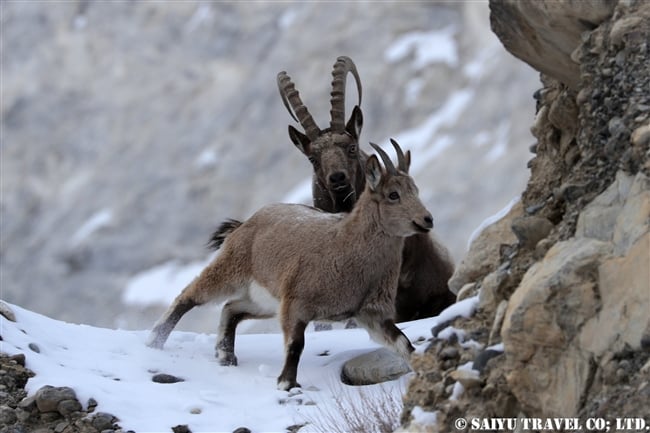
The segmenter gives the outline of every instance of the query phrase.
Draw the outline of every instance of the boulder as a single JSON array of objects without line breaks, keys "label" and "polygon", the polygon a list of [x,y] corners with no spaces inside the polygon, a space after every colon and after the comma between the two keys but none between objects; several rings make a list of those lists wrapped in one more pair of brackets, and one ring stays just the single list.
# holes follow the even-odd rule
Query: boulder
[{"label": "boulder", "polygon": [[508,371],[507,380],[513,392],[524,407],[546,416],[575,416],[590,387],[602,377],[595,373],[622,350],[639,350],[650,327],[650,292],[648,268],[650,261],[650,181],[641,172],[635,176],[618,173],[615,182],[588,205],[579,216],[575,237],[552,246],[542,261],[530,268],[509,301],[501,333],[504,344]]},{"label": "boulder", "polygon": [[492,29],[508,51],[537,70],[554,78],[574,89],[578,87],[580,76],[579,64],[570,57],[580,44],[582,33],[593,29],[613,14],[616,2],[605,0],[597,0],[586,2],[567,0],[490,0],[490,21]]},{"label": "boulder", "polygon": [[380,383],[396,379],[410,371],[410,367],[406,361],[400,356],[385,348],[381,348],[374,351],[360,355],[346,362],[343,366],[341,377],[342,381],[349,385],[367,385]]},{"label": "boulder", "polygon": [[487,227],[472,241],[469,251],[465,257],[457,267],[449,282],[449,287],[451,291],[457,294],[466,284],[474,282],[496,269],[500,263],[500,255],[501,245],[506,244],[512,244],[517,242],[517,238],[511,228],[514,219],[523,215],[524,211],[521,202],[517,202],[505,216]]}]

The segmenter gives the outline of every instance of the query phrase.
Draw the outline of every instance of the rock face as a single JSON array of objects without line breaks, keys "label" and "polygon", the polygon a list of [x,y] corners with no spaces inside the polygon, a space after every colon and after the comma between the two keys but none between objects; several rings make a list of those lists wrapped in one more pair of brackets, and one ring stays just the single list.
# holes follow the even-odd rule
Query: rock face
[{"label": "rock face", "polygon": [[580,45],[582,32],[593,30],[612,14],[616,3],[608,0],[599,0],[588,2],[578,2],[567,0],[533,2],[512,0],[490,2],[491,13],[490,18],[493,31],[498,35],[507,50],[539,71],[562,82],[573,89],[578,89],[580,77],[580,64],[572,58],[573,51]]},{"label": "rock face", "polygon": [[[642,417],[648,425],[647,400],[650,396],[650,137],[650,3],[642,1],[594,2],[587,4],[567,1],[491,0],[491,25],[508,50],[542,72],[543,89],[537,93],[537,114],[532,130],[538,142],[532,147],[536,155],[530,162],[531,176],[517,216],[509,215],[482,232],[452,279],[463,291],[480,290],[479,309],[475,317],[453,326],[472,331],[482,345],[503,343],[504,354],[491,358],[480,372],[479,383],[455,399],[441,393],[439,361],[432,355],[419,360],[407,395],[403,420],[408,431],[452,431],[455,417],[578,417],[583,424],[588,417]],[[416,406],[438,413],[436,427],[411,424],[410,410]],[[423,399],[423,389],[437,398]]]}]

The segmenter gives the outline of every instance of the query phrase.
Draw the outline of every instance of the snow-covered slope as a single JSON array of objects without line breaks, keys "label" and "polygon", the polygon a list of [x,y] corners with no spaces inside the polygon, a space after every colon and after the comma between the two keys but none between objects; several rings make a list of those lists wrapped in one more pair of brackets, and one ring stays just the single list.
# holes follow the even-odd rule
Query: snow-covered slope
[{"label": "snow-covered slope", "polygon": [[[276,390],[276,378],[283,364],[283,343],[281,334],[239,335],[236,347],[239,363],[238,367],[221,367],[214,357],[215,336],[188,332],[173,332],[164,349],[160,351],[144,346],[148,331],[115,330],[66,323],[45,317],[11,304],[17,322],[10,322],[0,315],[0,352],[11,354],[26,353],[27,366],[37,374],[27,384],[28,392],[33,393],[44,385],[73,387],[82,404],[92,397],[99,402],[98,411],[108,412],[118,417],[123,428],[141,432],[169,431],[172,426],[186,424],[194,432],[228,432],[243,426],[255,431],[284,431],[291,425],[310,423],[301,432],[320,430],[312,423],[324,413],[337,415],[334,397],[344,392],[353,400],[361,396],[359,389],[366,393],[385,392],[398,396],[405,392],[409,375],[385,384],[352,388],[340,383],[340,367],[348,359],[378,347],[362,329],[353,329],[308,333],[297,376],[303,390],[288,393]],[[424,349],[431,334],[431,328],[458,315],[469,316],[475,307],[477,299],[471,298],[451,307],[438,317],[402,324],[402,329],[411,340],[419,343],[418,350]],[[172,385],[152,382],[152,376],[158,373],[170,374],[185,380]]]}]

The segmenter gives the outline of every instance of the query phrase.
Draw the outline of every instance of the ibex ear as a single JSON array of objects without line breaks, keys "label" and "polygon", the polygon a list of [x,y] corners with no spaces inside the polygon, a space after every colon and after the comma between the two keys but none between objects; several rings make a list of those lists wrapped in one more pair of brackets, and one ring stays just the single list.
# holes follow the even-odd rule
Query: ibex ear
[{"label": "ibex ear", "polygon": [[411,161],[411,153],[408,149],[405,155],[405,160],[407,169],[407,173],[408,173],[408,169],[410,169]]},{"label": "ibex ear", "polygon": [[360,108],[357,104],[353,110],[349,120],[346,125],[346,131],[353,137],[358,140],[363,124],[363,116]]},{"label": "ibex ear", "polygon": [[310,141],[306,135],[300,132],[293,126],[289,125],[288,128],[289,137],[294,144],[303,154],[307,154],[307,148],[310,142]]},{"label": "ibex ear", "polygon": [[371,191],[375,191],[379,184],[383,173],[382,168],[376,156],[372,155],[366,160],[366,180],[371,190]]}]

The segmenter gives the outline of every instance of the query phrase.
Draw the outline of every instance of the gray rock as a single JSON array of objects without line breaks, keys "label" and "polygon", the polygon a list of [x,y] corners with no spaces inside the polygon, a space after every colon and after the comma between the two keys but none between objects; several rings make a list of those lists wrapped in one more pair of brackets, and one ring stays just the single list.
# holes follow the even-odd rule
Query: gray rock
[{"label": "gray rock", "polygon": [[8,320],[14,322],[16,321],[15,315],[11,309],[5,302],[1,301],[0,302],[0,314]]},{"label": "gray rock", "polygon": [[60,414],[64,416],[69,416],[76,412],[80,411],[82,408],[82,406],[78,400],[74,399],[70,399],[68,400],[63,400],[58,404],[57,409]]},{"label": "gray rock", "polygon": [[36,391],[35,398],[36,404],[40,412],[54,412],[58,411],[58,406],[61,401],[68,400],[76,400],[76,394],[74,390],[68,387],[54,387],[47,385]]},{"label": "gray rock", "polygon": [[152,381],[157,383],[166,384],[170,384],[184,381],[184,379],[168,374],[162,373],[158,373],[160,374],[156,374],[152,377]]},{"label": "gray rock", "polygon": [[2,425],[6,426],[15,423],[17,419],[14,409],[3,404],[0,408],[0,426]]},{"label": "gray rock", "polygon": [[408,364],[404,359],[388,349],[381,348],[376,350],[356,357],[346,362],[343,366],[341,378],[344,383],[351,385],[368,385],[393,380],[409,372],[410,368]]},{"label": "gray rock", "polygon": [[97,412],[92,418],[91,424],[95,428],[100,432],[106,430],[112,429],[114,424],[118,420],[112,415],[107,413],[101,412]]}]

